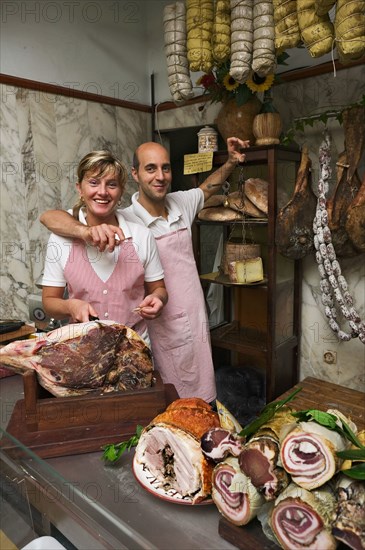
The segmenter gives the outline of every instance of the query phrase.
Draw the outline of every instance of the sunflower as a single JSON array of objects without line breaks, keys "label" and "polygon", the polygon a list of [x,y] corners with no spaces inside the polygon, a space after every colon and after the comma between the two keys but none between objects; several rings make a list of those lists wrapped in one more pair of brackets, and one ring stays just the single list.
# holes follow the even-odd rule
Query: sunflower
[{"label": "sunflower", "polygon": [[228,72],[224,77],[223,80],[223,84],[226,90],[231,91],[235,90],[239,87],[240,83],[235,80]]},{"label": "sunflower", "polygon": [[270,74],[263,77],[259,76],[257,73],[253,72],[250,76],[245,82],[248,88],[253,92],[260,92],[268,90],[272,85],[274,81],[275,76],[274,74]]}]

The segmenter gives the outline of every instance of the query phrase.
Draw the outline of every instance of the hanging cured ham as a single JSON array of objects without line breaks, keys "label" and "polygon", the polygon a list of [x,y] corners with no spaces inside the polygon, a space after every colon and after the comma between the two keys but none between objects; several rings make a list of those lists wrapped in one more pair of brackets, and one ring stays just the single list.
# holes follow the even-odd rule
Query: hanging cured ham
[{"label": "hanging cured ham", "polygon": [[300,166],[298,170],[294,192],[292,197],[288,203],[279,211],[276,223],[276,243],[278,250],[282,255],[295,260],[301,259],[314,250],[313,240],[314,236],[313,231],[313,220],[316,209],[316,198],[311,186],[311,160],[310,160],[307,147],[303,147]]},{"label": "hanging cured ham", "polygon": [[328,225],[332,234],[332,243],[338,256],[353,256],[359,253],[352,243],[351,236],[346,227],[346,220],[348,210],[355,199],[360,187],[360,181],[357,170],[365,145],[365,108],[361,106],[357,106],[343,111],[343,124],[345,137],[344,142],[345,146],[345,150],[340,156],[337,163],[337,183],[336,188],[331,198],[327,203],[328,221]]},{"label": "hanging cured ham", "polygon": [[354,247],[361,253],[365,253],[365,174],[360,188],[355,198],[351,203],[346,213],[345,229]]}]

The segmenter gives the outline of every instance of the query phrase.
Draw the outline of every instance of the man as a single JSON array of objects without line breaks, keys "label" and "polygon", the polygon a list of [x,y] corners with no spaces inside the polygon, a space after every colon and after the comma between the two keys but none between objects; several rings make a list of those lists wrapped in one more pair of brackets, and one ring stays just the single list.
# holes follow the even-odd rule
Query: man
[{"label": "man", "polygon": [[[203,207],[204,201],[217,192],[239,162],[243,162],[245,157],[241,150],[250,144],[232,136],[227,141],[228,161],[213,173],[197,188],[168,194],[172,179],[169,152],[161,145],[153,142],[145,143],[137,148],[133,161],[132,175],[138,185],[138,192],[133,195],[131,205],[123,211],[123,216],[128,220],[143,224],[151,230],[155,238],[164,272],[165,282],[170,298],[160,317],[148,324],[155,364],[164,382],[174,384],[180,397],[199,397],[208,402],[214,401],[216,394],[214,372],[210,344],[209,328],[204,299],[193,253],[191,234],[191,226],[196,215]],[[41,216],[41,222],[53,232],[62,236],[79,238],[103,250],[113,250],[119,239],[123,240],[123,233],[117,228],[105,224],[87,228],[65,213],[58,211],[48,211]]]}]

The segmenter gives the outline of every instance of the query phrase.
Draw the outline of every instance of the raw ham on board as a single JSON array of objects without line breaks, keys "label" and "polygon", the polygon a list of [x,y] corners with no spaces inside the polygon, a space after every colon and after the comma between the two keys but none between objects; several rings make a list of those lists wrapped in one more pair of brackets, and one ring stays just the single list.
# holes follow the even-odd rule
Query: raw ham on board
[{"label": "raw ham on board", "polygon": [[56,396],[63,396],[81,395],[97,391],[102,393],[146,388],[151,386],[153,370],[152,356],[149,348],[136,332],[126,326],[110,321],[91,321],[93,322],[69,324],[36,338],[12,342],[0,349],[0,364],[21,373],[33,368],[36,372],[40,385]]}]

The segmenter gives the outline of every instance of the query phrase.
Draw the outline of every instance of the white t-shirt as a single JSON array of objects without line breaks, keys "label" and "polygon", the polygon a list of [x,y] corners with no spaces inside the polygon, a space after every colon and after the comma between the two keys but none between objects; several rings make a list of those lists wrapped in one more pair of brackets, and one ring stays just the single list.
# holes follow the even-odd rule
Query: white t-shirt
[{"label": "white t-shirt", "polygon": [[[162,279],[164,276],[155,241],[151,232],[139,223],[127,222],[124,218],[122,210],[118,210],[117,215],[118,223],[126,238],[131,237],[137,254],[145,270],[145,282],[152,282]],[[61,237],[51,233],[47,246],[44,273],[42,281],[42,286],[61,287],[66,286],[66,280],[64,276],[64,270],[72,248],[73,240],[69,238]],[[98,276],[104,282],[109,278],[113,271],[117,261],[119,253],[119,246],[115,247],[113,252],[106,251],[102,252],[98,251],[94,246],[86,245],[86,249],[89,260]],[[84,214],[80,211],[79,220],[86,225]]]},{"label": "white t-shirt", "polygon": [[132,222],[141,223],[152,231],[154,237],[158,237],[167,233],[183,228],[187,228],[191,236],[191,227],[196,215],[204,207],[204,193],[199,187],[185,191],[177,191],[166,195],[165,204],[168,211],[168,217],[166,221],[162,216],[156,217],[150,215],[147,211],[138,201],[139,192],[135,193],[132,197],[132,204],[122,211],[125,219]]}]

